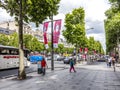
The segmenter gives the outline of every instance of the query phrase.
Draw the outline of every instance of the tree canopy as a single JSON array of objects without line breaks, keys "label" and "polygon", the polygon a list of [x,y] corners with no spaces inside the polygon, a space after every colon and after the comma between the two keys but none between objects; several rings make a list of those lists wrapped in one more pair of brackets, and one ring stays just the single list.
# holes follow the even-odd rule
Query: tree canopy
[{"label": "tree canopy", "polygon": [[111,8],[105,12],[105,14],[107,17],[107,19],[105,21],[105,25],[106,39],[107,52],[110,52],[114,50],[115,47],[116,49],[119,39],[120,31],[119,27],[120,29],[120,1],[118,0],[109,0],[111,3]]},{"label": "tree canopy", "polygon": [[81,8],[75,9],[71,12],[73,13],[70,13],[66,14],[65,21],[65,28],[67,29],[63,30],[63,35],[67,41],[67,42],[72,44],[75,45],[83,45],[85,40],[85,29],[84,16],[85,16],[84,9],[80,7]]},{"label": "tree canopy", "polygon": [[[58,14],[58,12],[59,4],[60,0],[23,0],[22,3],[23,9],[22,7],[23,11],[22,9],[23,20],[28,23],[31,22],[37,23],[36,24],[37,26],[41,23],[46,19],[52,15],[54,15]],[[19,12],[20,6],[19,8],[20,1],[18,0],[0,0],[0,7],[4,8],[4,10],[5,8],[7,12],[10,13],[11,16],[14,16],[16,21],[20,20],[19,19]]]}]

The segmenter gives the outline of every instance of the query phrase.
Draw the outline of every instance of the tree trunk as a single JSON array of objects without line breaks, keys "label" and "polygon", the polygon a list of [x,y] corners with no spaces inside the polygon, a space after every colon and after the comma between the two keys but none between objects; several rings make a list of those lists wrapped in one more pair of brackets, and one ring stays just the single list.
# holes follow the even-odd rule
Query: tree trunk
[{"label": "tree trunk", "polygon": [[76,43],[76,64],[78,61],[78,43]]},{"label": "tree trunk", "polygon": [[20,0],[20,5],[19,18],[18,25],[19,23],[19,67],[18,78],[21,79],[25,79],[26,77],[25,69],[24,64],[24,57],[23,44],[23,22],[22,9],[22,0]]}]

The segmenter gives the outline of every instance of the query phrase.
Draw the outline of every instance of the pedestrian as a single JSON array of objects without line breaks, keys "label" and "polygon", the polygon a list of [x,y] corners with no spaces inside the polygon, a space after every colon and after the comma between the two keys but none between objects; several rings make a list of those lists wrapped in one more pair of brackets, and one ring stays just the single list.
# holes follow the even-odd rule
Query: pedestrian
[{"label": "pedestrian", "polygon": [[41,74],[42,72],[41,61],[38,61],[37,64],[38,70],[38,74]]},{"label": "pedestrian", "polygon": [[45,58],[43,58],[43,60],[41,62],[42,72],[44,76],[46,73],[46,68],[47,64]]},{"label": "pedestrian", "polygon": [[115,58],[115,62],[118,63],[119,55],[117,53],[114,58]]},{"label": "pedestrian", "polygon": [[110,62],[112,62],[112,66],[115,66],[115,62],[116,62],[114,57],[112,57],[112,61]]},{"label": "pedestrian", "polygon": [[109,67],[111,67],[111,65],[112,57],[109,57],[108,60]]},{"label": "pedestrian", "polygon": [[105,60],[107,65],[108,68],[109,66],[109,57],[111,56],[106,56],[106,58],[105,59],[107,60]]},{"label": "pedestrian", "polygon": [[115,73],[116,70],[115,69],[115,59],[116,58],[112,57],[112,61],[111,62]]},{"label": "pedestrian", "polygon": [[70,59],[70,67],[69,72],[71,73],[72,68],[75,73],[76,71],[74,67],[75,64],[74,57]]},{"label": "pedestrian", "polygon": [[[48,65],[47,62],[48,63],[47,59],[47,55],[44,55],[44,58],[46,62],[46,66],[47,65]],[[48,67],[48,66],[47,66],[47,67]]]}]

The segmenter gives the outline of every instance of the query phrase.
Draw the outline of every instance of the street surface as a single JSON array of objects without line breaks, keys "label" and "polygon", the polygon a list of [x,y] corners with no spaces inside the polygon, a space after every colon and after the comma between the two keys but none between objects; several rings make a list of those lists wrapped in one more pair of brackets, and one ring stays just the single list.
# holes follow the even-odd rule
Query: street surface
[{"label": "street surface", "polygon": [[[18,75],[18,69],[7,69],[9,70],[4,70],[0,71],[0,78],[4,78],[13,76]],[[25,68],[26,72],[26,73],[35,72],[37,71],[37,64],[31,64],[29,68]],[[63,64],[63,61],[54,61],[54,67],[65,67],[65,64]],[[51,68],[51,61],[49,59],[47,63],[48,63],[48,68]]]},{"label": "street surface", "polygon": [[113,71],[113,68],[110,68],[105,65],[107,64],[103,62],[99,63],[98,62],[91,65],[79,64],[75,66],[77,71],[78,72],[74,73],[75,72],[69,73],[69,65],[66,65],[64,69],[57,68],[56,67],[54,71],[52,71],[49,69],[47,69],[47,72],[45,76],[41,75],[42,74],[37,74],[37,72],[35,72],[27,74],[27,76],[28,76],[26,80],[17,80],[16,77],[12,77],[0,80],[0,90],[120,90],[120,71],[119,67],[116,68],[116,72]]}]

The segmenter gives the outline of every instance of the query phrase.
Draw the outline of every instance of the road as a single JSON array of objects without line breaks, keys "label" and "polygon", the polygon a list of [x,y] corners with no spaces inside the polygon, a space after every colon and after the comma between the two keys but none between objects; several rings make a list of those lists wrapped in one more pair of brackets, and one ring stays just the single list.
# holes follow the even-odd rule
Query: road
[{"label": "road", "polygon": [[27,89],[32,90],[120,90],[120,70],[117,68],[116,72],[113,71],[113,68],[110,68],[105,65],[107,64],[103,62],[101,63],[96,63],[89,65],[85,65],[77,64],[79,65],[75,66],[76,68],[77,73],[71,72],[73,73],[69,73],[69,68],[63,69],[64,70],[59,70],[55,71],[47,70],[47,72],[45,76],[40,75],[35,72],[28,74],[28,76],[31,76],[28,79],[20,81],[15,79],[15,78],[2,79],[0,82],[0,90],[29,90]]},{"label": "road", "polygon": [[[18,75],[18,69],[8,69],[10,70],[6,70],[0,71],[0,78],[4,78],[9,77],[16,75]],[[33,72],[37,70],[37,64],[31,64],[30,67],[26,68],[26,73],[28,73]],[[54,61],[54,65],[55,67],[59,67],[63,66],[64,67],[65,66],[62,61]],[[51,61],[49,59],[48,63],[48,67],[51,68]]]}]

